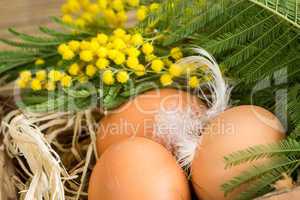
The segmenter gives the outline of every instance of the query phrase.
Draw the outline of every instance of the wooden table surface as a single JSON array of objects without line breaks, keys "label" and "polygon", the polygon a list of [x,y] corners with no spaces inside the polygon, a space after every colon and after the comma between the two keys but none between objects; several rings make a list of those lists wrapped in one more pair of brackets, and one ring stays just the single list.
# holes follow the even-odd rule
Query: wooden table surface
[{"label": "wooden table surface", "polygon": [[[49,16],[59,16],[60,12],[60,7],[66,0],[0,0],[0,38],[12,38],[7,31],[7,28],[12,27],[16,28],[19,31],[23,31],[27,33],[37,33],[39,25],[47,25],[51,26],[51,24]],[[0,49],[8,48],[6,46],[0,43]]]}]

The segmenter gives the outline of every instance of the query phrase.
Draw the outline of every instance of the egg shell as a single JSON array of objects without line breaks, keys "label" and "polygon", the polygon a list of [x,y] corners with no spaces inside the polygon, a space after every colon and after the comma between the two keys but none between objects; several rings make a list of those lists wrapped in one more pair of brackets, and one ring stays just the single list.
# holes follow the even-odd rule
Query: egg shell
[{"label": "egg shell", "polygon": [[248,148],[252,146],[277,142],[284,138],[284,133],[282,125],[276,117],[268,111],[260,107],[254,106],[239,106],[228,110],[222,113],[210,122],[206,127],[203,133],[202,139],[200,141],[191,168],[193,186],[199,198],[205,200],[214,200],[233,199],[234,196],[243,190],[242,187],[232,193],[225,198],[221,188],[222,184],[246,170],[254,164],[261,164],[261,161],[244,164],[231,168],[225,169],[224,157],[234,152]]},{"label": "egg shell", "polygon": [[183,110],[189,107],[196,113],[201,114],[207,109],[203,102],[196,96],[186,92],[175,89],[167,89],[153,90],[140,95],[101,119],[99,126],[97,137],[97,149],[100,154],[104,152],[110,145],[127,138],[132,137],[144,137],[151,139],[164,145],[164,142],[156,137],[154,131],[155,116],[162,110],[170,111],[175,113],[179,110]]},{"label": "egg shell", "polygon": [[97,200],[101,199],[108,200],[188,200],[191,198],[187,179],[182,169],[177,164],[174,158],[163,146],[148,139],[136,137],[138,138],[124,140],[109,147],[101,157],[94,168],[89,182],[88,199],[91,200]]}]

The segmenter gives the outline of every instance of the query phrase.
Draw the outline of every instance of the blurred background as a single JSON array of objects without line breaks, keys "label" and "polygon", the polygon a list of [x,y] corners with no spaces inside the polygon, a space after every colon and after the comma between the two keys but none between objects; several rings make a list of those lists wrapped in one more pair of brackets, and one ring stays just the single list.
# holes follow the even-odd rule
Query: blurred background
[{"label": "blurred background", "polygon": [[[49,16],[58,16],[60,12],[60,7],[65,0],[0,0],[0,38],[10,38],[11,36],[7,30],[10,27],[14,27],[19,31],[23,31],[27,33],[38,33],[38,26],[43,25],[47,25],[52,26],[50,20]],[[8,48],[6,46],[0,43],[0,49]]]}]

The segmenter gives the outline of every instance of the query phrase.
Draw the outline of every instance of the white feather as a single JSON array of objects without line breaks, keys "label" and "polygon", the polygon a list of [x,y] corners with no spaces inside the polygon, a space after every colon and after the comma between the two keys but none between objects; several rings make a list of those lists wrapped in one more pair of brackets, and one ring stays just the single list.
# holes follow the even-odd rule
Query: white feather
[{"label": "white feather", "polygon": [[[185,168],[189,167],[195,155],[198,146],[201,142],[201,133],[207,121],[216,116],[227,108],[229,104],[231,89],[225,81],[220,70],[219,66],[213,56],[212,56],[205,50],[201,48],[194,48],[193,51],[199,55],[187,57],[180,60],[177,64],[184,67],[190,65],[196,66],[197,69],[205,66],[205,74],[213,78],[199,87],[199,91],[209,107],[203,116],[196,116],[192,109],[188,108],[182,113],[179,112],[170,114],[161,112],[156,119],[156,126],[160,126],[168,124],[176,124],[177,132],[172,133],[168,133],[168,136],[163,138],[169,142],[169,148],[172,148],[180,165]],[[158,134],[162,137],[162,131],[156,130]],[[203,91],[209,90],[209,95]]]},{"label": "white feather", "polygon": [[204,65],[208,67],[207,75],[211,76],[212,80],[206,83],[199,88],[203,96],[206,100],[208,99],[204,93],[202,88],[206,88],[209,89],[211,97],[210,98],[211,100],[207,102],[210,106],[206,114],[207,117],[210,118],[214,117],[225,110],[228,106],[231,92],[231,89],[225,81],[223,77],[219,66],[215,58],[211,55],[205,50],[199,47],[197,48],[193,48],[193,51],[200,55],[196,56],[192,56],[181,59],[177,64],[185,66],[188,64],[192,64],[201,67]]},{"label": "white feather", "polygon": [[171,111],[167,111],[163,109],[155,116],[155,121],[154,132],[156,133],[156,137],[160,140],[164,141],[165,147],[176,155],[177,155],[177,159],[179,163],[183,166],[187,166],[186,160],[190,160],[190,158],[182,157],[184,155],[191,155],[187,152],[190,152],[197,147],[193,146],[198,144],[195,136],[199,136],[199,132],[202,128],[202,121],[198,119],[200,117],[197,113],[196,114],[190,106],[182,110]]}]

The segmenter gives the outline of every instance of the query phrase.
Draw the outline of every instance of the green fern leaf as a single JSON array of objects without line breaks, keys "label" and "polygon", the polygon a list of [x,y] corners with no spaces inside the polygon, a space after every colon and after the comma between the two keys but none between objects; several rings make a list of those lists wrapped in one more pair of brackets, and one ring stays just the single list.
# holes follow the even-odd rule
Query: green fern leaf
[{"label": "green fern leaf", "polygon": [[299,102],[300,96],[300,85],[298,84],[291,89],[290,93],[290,97],[291,99],[289,103],[289,112],[293,122],[296,124],[296,123],[300,123],[300,115],[298,114],[300,109],[300,100]]},{"label": "green fern leaf", "polygon": [[5,72],[13,69],[20,66],[23,66],[31,62],[34,62],[35,58],[30,58],[22,60],[21,60],[14,62],[5,63],[0,65],[0,74],[3,74]]},{"label": "green fern leaf", "polygon": [[250,41],[253,40],[261,35],[264,31],[265,24],[269,22],[272,20],[272,16],[259,16],[255,19],[252,19],[246,23],[241,25],[238,29],[233,32],[226,33],[219,37],[214,40],[209,41],[208,43],[203,45],[204,47],[214,54],[219,54],[227,51],[245,43],[250,40]]},{"label": "green fern leaf", "polygon": [[237,176],[233,178],[224,184],[222,185],[222,189],[225,193],[225,195],[226,195],[242,185],[256,179],[257,178],[264,175],[264,174],[274,170],[281,171],[279,172],[283,173],[287,171],[287,167],[294,167],[300,163],[300,159],[291,158],[284,156],[282,157],[276,158],[265,164],[256,166],[256,165],[252,166],[251,168],[246,171],[243,172]]},{"label": "green fern leaf", "polygon": [[39,27],[39,30],[43,33],[50,36],[55,37],[71,38],[74,38],[75,35],[74,34],[62,32],[55,29],[52,29],[48,27]]},{"label": "green fern leaf", "polygon": [[249,16],[249,14],[253,13],[257,13],[258,11],[255,5],[253,4],[248,4],[247,6],[245,2],[246,7],[244,8],[246,9],[238,9],[237,13],[231,14],[228,21],[219,27],[212,33],[209,36],[209,38],[211,38],[220,34],[223,33],[229,32],[235,29],[246,20]]},{"label": "green fern leaf", "polygon": [[271,12],[275,15],[285,20],[293,25],[297,28],[299,29],[300,27],[300,18],[299,9],[300,3],[297,1],[299,0],[249,0],[249,1],[258,5]]},{"label": "green fern leaf", "polygon": [[213,19],[217,18],[223,10],[223,7],[219,4],[215,4],[204,14],[202,14],[196,17],[187,24],[182,28],[174,32],[164,43],[165,46],[170,45],[173,43],[175,43],[183,39],[184,38],[188,37],[200,29],[206,26],[209,22],[213,21]]},{"label": "green fern leaf", "polygon": [[18,60],[31,58],[37,56],[38,54],[37,52],[31,51],[33,52],[29,51],[0,51],[0,62],[7,62],[14,61]]},{"label": "green fern leaf", "polygon": [[[291,175],[299,166],[300,162],[295,162],[295,163],[281,167],[277,168],[275,168],[271,171],[263,175],[256,179],[248,185],[247,189],[239,194],[234,200],[247,200],[255,198],[263,195],[275,189],[272,186],[273,183],[283,178],[283,174]],[[296,160],[295,158],[292,160]]]},{"label": "green fern leaf", "polygon": [[[272,77],[275,75],[278,77],[282,77],[280,78],[286,77],[286,79],[290,79],[297,74],[300,70],[298,64],[300,61],[300,57],[298,52],[289,50],[287,50],[282,52],[281,51],[281,55],[279,55],[263,67],[260,68],[256,73],[248,75],[248,73],[243,74],[242,78],[245,77],[248,84],[249,83],[253,83],[266,77]],[[254,74],[258,75],[259,73],[259,77]]]},{"label": "green fern leaf", "polygon": [[258,76],[262,78],[261,73],[261,69],[262,71],[267,64],[268,64],[281,53],[285,51],[283,50],[288,47],[288,45],[297,40],[299,34],[295,34],[291,36],[291,29],[288,29],[270,45],[266,48],[262,50],[259,54],[254,57],[238,70],[237,73],[245,77],[246,81],[250,82],[251,80],[255,80]]},{"label": "green fern leaf", "polygon": [[143,82],[139,84],[134,88],[129,87],[128,89],[121,93],[121,96],[124,97],[129,98],[137,95],[147,91],[155,88],[156,83],[149,81],[150,82],[143,81]]},{"label": "green fern leaf", "polygon": [[66,99],[66,97],[62,95],[63,96],[56,98],[52,99],[48,99],[45,102],[34,105],[24,105],[24,102],[22,101],[17,101],[16,103],[18,106],[19,107],[30,112],[46,112],[58,110],[60,108],[64,107]]},{"label": "green fern leaf", "polygon": [[275,182],[281,178],[282,176],[281,171],[283,170],[274,170],[270,173],[266,174],[252,183],[247,187],[246,191],[241,192],[238,196],[233,199],[234,200],[248,200],[253,199],[267,193],[272,191],[273,189],[271,186],[271,184]]},{"label": "green fern leaf", "polygon": [[[18,42],[10,40],[5,39],[1,39],[0,37],[0,42],[4,43],[4,44],[18,48],[29,49],[29,50],[36,49],[47,49],[50,47],[46,47],[45,44],[38,43],[32,42],[28,43],[30,42]],[[49,44],[49,46],[53,46],[57,45],[57,43],[55,44]]]},{"label": "green fern leaf", "polygon": [[64,89],[64,92],[70,96],[70,97],[77,98],[87,98],[96,93],[96,91],[95,91],[92,93],[89,91],[82,89],[78,90],[72,89]]},{"label": "green fern leaf", "polygon": [[85,34],[89,36],[95,36],[97,34],[97,30],[93,30],[93,31],[80,28],[80,27],[73,25],[64,23],[60,18],[56,17],[51,17],[51,19],[54,23],[58,24],[63,27],[69,30],[74,30],[79,34]]},{"label": "green fern leaf", "polygon": [[260,145],[248,148],[249,149],[239,151],[225,157],[225,159],[226,167],[230,167],[235,166],[240,164],[257,160],[263,158],[277,157],[280,156],[285,155],[289,156],[294,155],[299,155],[300,151],[300,143],[293,139],[287,139],[278,143],[266,145]]},{"label": "green fern leaf", "polygon": [[82,39],[91,36],[83,33],[77,33],[77,34],[65,32],[59,31],[55,29],[53,29],[46,27],[40,27],[39,30],[43,33],[52,37],[57,38],[62,38],[66,41],[73,40],[78,40]]},{"label": "green fern leaf", "polygon": [[300,116],[299,112],[300,108],[300,85],[295,85],[291,90],[289,96],[290,98],[288,106],[288,113],[290,117],[291,121],[291,122],[294,126],[294,130],[292,131],[291,136],[292,137],[298,140],[299,140],[300,136]]},{"label": "green fern leaf", "polygon": [[269,44],[269,42],[275,40],[280,34],[280,30],[283,23],[282,21],[281,21],[276,24],[275,25],[267,23],[266,23],[264,28],[265,30],[263,34],[258,37],[258,38],[246,45],[241,49],[240,49],[233,54],[229,56],[228,57],[223,63],[229,67],[233,67],[238,65],[242,63],[258,53],[259,52]]},{"label": "green fern leaf", "polygon": [[151,26],[151,25],[155,24],[163,18],[164,18],[169,15],[170,17],[170,12],[175,10],[177,8],[178,0],[168,0],[164,2],[163,2],[159,10],[155,12],[151,12],[145,20],[138,25],[138,29],[143,30],[147,27]]},{"label": "green fern leaf", "polygon": [[37,44],[48,46],[57,45],[61,43],[66,41],[65,39],[61,39],[55,38],[56,39],[50,38],[45,38],[36,36],[32,36],[24,33],[21,33],[11,28],[8,28],[9,32],[18,37],[22,40],[22,41],[32,43],[34,44],[39,43]]},{"label": "green fern leaf", "polygon": [[298,123],[298,124],[295,128],[291,133],[291,137],[299,139],[300,137],[300,123]]},{"label": "green fern leaf", "polygon": [[18,107],[30,112],[39,112],[37,113],[46,112],[52,112],[71,111],[69,112],[76,111],[81,111],[96,105],[91,105],[90,98],[75,98],[65,95],[60,95],[59,97],[47,98],[46,102],[39,103],[32,105],[24,105],[24,102],[18,101],[17,102]]},{"label": "green fern leaf", "polygon": [[[12,70],[19,67],[25,66],[28,64],[33,63],[36,59],[37,57],[47,59],[51,59],[51,58],[56,56],[57,54],[56,52],[52,53],[51,52],[47,53],[40,53],[36,55],[28,55],[28,57],[19,57],[21,58],[16,57],[6,58],[1,58],[0,56],[0,64],[1,62],[0,69],[0,75],[10,70]],[[16,55],[17,57],[18,53],[14,55],[15,57]],[[5,55],[6,53],[2,54]],[[1,55],[1,51],[0,53]]]},{"label": "green fern leaf", "polygon": [[221,25],[227,22],[230,18],[230,13],[245,2],[244,0],[234,1],[228,0],[224,0],[224,1],[213,3],[206,9],[198,9],[203,12],[201,13],[197,13],[197,15],[188,17],[190,19],[185,21],[187,22],[181,26],[181,27],[171,31],[171,34],[169,38],[165,41],[164,45],[166,46],[179,41],[190,36],[200,30],[212,25],[217,26],[221,24]]}]

